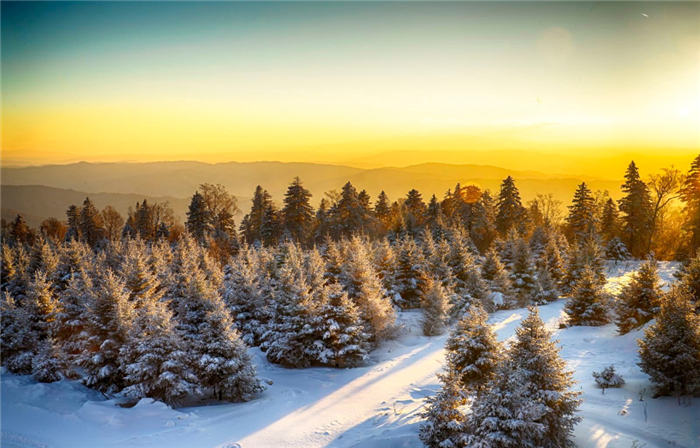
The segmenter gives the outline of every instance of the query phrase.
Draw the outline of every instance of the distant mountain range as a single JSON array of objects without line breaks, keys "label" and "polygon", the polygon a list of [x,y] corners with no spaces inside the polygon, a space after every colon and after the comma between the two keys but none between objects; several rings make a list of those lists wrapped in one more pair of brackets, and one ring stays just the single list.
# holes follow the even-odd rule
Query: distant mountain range
[{"label": "distant mountain range", "polygon": [[220,183],[239,198],[239,206],[245,213],[249,210],[252,193],[257,185],[261,185],[271,193],[275,202],[281,202],[289,182],[296,176],[300,177],[313,194],[313,203],[318,204],[324,192],[341,188],[348,180],[359,189],[366,189],[374,199],[383,189],[392,200],[405,195],[408,190],[415,188],[422,192],[426,202],[433,193],[440,198],[457,183],[472,184],[497,191],[502,180],[509,175],[514,176],[524,202],[539,193],[552,193],[565,204],[569,203],[577,185],[585,180],[593,190],[610,190],[612,197],[619,197],[621,181],[593,179],[588,176],[553,176],[534,171],[519,171],[485,165],[456,165],[427,163],[398,168],[364,169],[339,165],[303,163],[260,162],[242,163],[236,162],[213,164],[186,161],[180,162],[126,163],[85,163],[24,167],[2,167],[2,214],[5,219],[20,212],[34,225],[50,215],[64,220],[68,205],[81,203],[88,194],[100,209],[109,203],[125,214],[128,207],[145,198],[151,201],[169,201],[178,216],[184,219],[190,197],[202,183]]}]

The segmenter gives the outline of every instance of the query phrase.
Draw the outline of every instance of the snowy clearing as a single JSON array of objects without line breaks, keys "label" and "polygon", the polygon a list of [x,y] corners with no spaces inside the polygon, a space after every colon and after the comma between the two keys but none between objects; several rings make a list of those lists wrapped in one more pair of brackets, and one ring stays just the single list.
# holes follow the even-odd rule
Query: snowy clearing
[{"label": "snowy clearing", "polygon": [[[49,384],[37,383],[27,376],[2,375],[2,447],[218,447],[422,447],[417,435],[424,397],[431,395],[440,387],[436,375],[444,363],[443,345],[448,334],[430,338],[421,336],[420,323],[421,311],[400,312],[399,321],[405,325],[405,333],[399,340],[386,343],[372,353],[370,365],[362,368],[340,370],[331,368],[287,369],[268,363],[259,349],[252,349],[261,377],[275,382],[267,391],[249,403],[204,405],[173,410],[164,404],[145,399],[132,408],[118,407],[119,399],[110,400],[74,381],[65,380]],[[580,414],[584,420],[576,427],[575,440],[581,447],[630,447],[636,439],[638,446],[700,447],[700,402],[673,398],[652,399],[652,386],[637,365],[637,340],[641,335],[640,330],[618,337],[615,325],[558,329],[564,299],[539,308],[541,316],[560,341],[562,353],[584,393]],[[510,310],[494,313],[490,319],[502,341],[510,338],[526,310]],[[612,363],[626,381],[624,388],[601,391],[590,374]],[[615,292],[639,266],[638,261],[609,266],[608,291]],[[659,263],[659,274],[664,282],[671,282],[676,263]]]}]

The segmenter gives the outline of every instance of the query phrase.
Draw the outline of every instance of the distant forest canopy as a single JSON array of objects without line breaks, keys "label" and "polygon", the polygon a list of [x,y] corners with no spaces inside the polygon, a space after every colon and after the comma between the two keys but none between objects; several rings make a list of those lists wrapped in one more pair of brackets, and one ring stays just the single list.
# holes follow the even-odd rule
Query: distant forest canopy
[{"label": "distant forest canopy", "polygon": [[211,250],[221,262],[235,252],[242,241],[253,245],[274,246],[285,240],[292,240],[306,247],[322,244],[327,238],[337,240],[361,233],[372,239],[387,237],[393,239],[405,234],[416,236],[429,228],[433,233],[456,227],[465,231],[481,254],[485,253],[495,240],[506,238],[510,231],[531,238],[539,232],[554,229],[561,232],[571,242],[593,235],[601,239],[601,244],[621,247],[633,257],[642,258],[652,254],[658,259],[687,259],[694,256],[700,243],[700,155],[685,174],[672,166],[643,179],[635,162],[629,164],[621,187],[622,195],[617,201],[606,191],[594,191],[583,181],[572,194],[571,206],[565,206],[550,193],[539,193],[529,201],[523,201],[516,180],[510,176],[503,180],[497,193],[474,185],[457,185],[442,197],[425,198],[418,189],[412,189],[403,197],[392,199],[383,191],[374,199],[364,190],[358,191],[349,180],[340,190],[326,191],[314,207],[311,193],[298,176],[294,178],[280,202],[275,202],[271,194],[260,184],[254,189],[250,211],[237,223],[235,219],[240,213],[238,200],[221,184],[203,183],[190,199],[185,223],[181,223],[168,202],[139,201],[124,216],[110,205],[98,210],[88,196],[82,204],[72,205],[66,212],[66,220],[46,218],[37,229],[32,229],[20,214],[11,222],[2,219],[3,240],[30,244],[38,235],[57,241],[76,239],[95,247],[105,242],[136,236],[147,241],[162,239],[175,240],[186,231]]}]

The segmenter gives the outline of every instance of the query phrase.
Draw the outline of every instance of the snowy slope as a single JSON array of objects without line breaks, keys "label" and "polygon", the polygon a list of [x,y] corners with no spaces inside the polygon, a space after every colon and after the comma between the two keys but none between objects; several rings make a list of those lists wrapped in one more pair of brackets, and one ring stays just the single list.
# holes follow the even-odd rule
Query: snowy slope
[{"label": "snowy slope", "polygon": [[[40,385],[25,377],[2,375],[2,447],[9,447],[251,447],[422,447],[417,435],[424,396],[433,394],[439,386],[435,373],[441,369],[444,361],[443,345],[447,336],[428,338],[420,335],[420,311],[401,313],[400,320],[407,328],[400,340],[387,343],[372,353],[372,363],[364,368],[342,370],[326,368],[292,370],[269,364],[257,349],[252,350],[262,377],[271,379],[275,384],[251,403],[205,405],[174,410],[160,403],[144,400],[130,410],[116,406],[117,400],[110,400],[71,381]],[[583,447],[630,447],[635,439],[649,447],[665,446],[700,447],[700,403],[679,402],[671,398],[651,399],[651,385],[637,366],[636,341],[641,332],[618,336],[613,325],[603,327],[556,330],[556,338],[561,340],[562,352],[584,393],[581,414],[584,418],[576,430],[576,442]],[[604,396],[595,386],[590,373],[612,363],[628,382],[623,389],[607,389]],[[490,317],[502,341],[510,337],[526,310],[496,312]],[[637,262],[610,267],[608,290],[615,291],[638,266]],[[557,328],[564,302],[560,301],[541,307],[541,316],[553,330]],[[661,278],[670,282],[675,265],[661,263]]]}]

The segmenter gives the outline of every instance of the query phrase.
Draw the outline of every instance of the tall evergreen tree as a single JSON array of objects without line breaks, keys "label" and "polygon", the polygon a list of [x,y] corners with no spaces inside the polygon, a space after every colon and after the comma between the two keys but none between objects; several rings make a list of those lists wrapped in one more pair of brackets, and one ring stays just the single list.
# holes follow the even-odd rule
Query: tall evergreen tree
[{"label": "tall evergreen tree", "polygon": [[622,186],[622,190],[625,196],[619,202],[619,209],[623,214],[621,219],[622,223],[622,229],[621,236],[631,254],[636,257],[641,257],[645,256],[647,236],[650,231],[650,221],[652,204],[648,187],[641,179],[639,172],[634,162],[631,162],[625,175],[625,182]]},{"label": "tall evergreen tree", "polygon": [[689,240],[688,255],[693,258],[697,253],[697,250],[700,246],[700,154],[691,163],[690,169],[683,182],[680,192],[680,196],[685,205],[684,211],[686,220],[685,227],[690,236]]},{"label": "tall evergreen tree", "polygon": [[501,358],[501,346],[496,337],[495,333],[487,321],[488,315],[479,303],[473,305],[470,309],[459,321],[447,340],[445,345],[448,370],[456,372],[458,380],[466,390],[472,393],[481,391],[493,376]]},{"label": "tall evergreen tree", "polygon": [[440,389],[435,396],[426,398],[426,411],[420,415],[427,421],[420,427],[419,439],[429,448],[454,448],[462,446],[462,427],[466,419],[465,413],[460,409],[467,404],[468,398],[466,390],[461,386],[459,373],[449,367],[445,373],[437,374],[442,384]]},{"label": "tall evergreen tree", "polygon": [[368,358],[369,343],[370,335],[365,332],[359,310],[339,284],[323,286],[319,292],[324,295],[319,301],[323,304],[319,311],[320,320],[317,327],[318,338],[314,345],[319,346],[317,358],[319,362],[341,368],[358,366]]},{"label": "tall evergreen tree", "polygon": [[262,392],[265,388],[257,377],[257,372],[251,356],[247,352],[247,347],[233,327],[233,321],[222,300],[217,297],[205,313],[196,346],[197,356],[195,363],[202,386],[213,391],[214,395],[220,400],[235,401],[249,401],[256,394]]},{"label": "tall evergreen tree", "polygon": [[285,205],[282,211],[284,223],[284,228],[295,241],[305,244],[309,236],[313,230],[313,224],[315,216],[314,211],[310,203],[310,199],[313,195],[303,185],[300,177],[295,177],[287,190],[284,200]]},{"label": "tall evergreen tree", "polygon": [[511,229],[520,227],[525,217],[525,209],[522,204],[519,192],[512,177],[510,175],[502,182],[497,205],[496,226],[501,235],[506,235]]},{"label": "tall evergreen tree", "polygon": [[390,201],[388,197],[384,191],[381,191],[375,204],[374,209],[374,216],[382,223],[387,227],[388,227],[391,217],[391,206]]},{"label": "tall evergreen tree", "polygon": [[595,204],[595,200],[592,195],[591,191],[584,181],[576,190],[571,206],[569,206],[569,215],[567,219],[568,224],[574,238],[580,238],[586,235],[597,232],[597,228]]},{"label": "tall evergreen tree", "polygon": [[603,207],[600,226],[600,233],[606,242],[614,238],[618,235],[619,227],[619,214],[617,204],[612,198],[608,198]]},{"label": "tall evergreen tree", "polygon": [[85,372],[84,382],[88,386],[107,392],[115,392],[123,389],[124,384],[119,355],[119,351],[126,341],[133,324],[134,312],[133,303],[129,301],[129,296],[124,284],[119,278],[108,270],[98,281],[88,304],[86,349],[79,361]]},{"label": "tall evergreen tree", "polygon": [[575,414],[580,403],[578,397],[581,393],[569,390],[574,383],[571,372],[565,370],[566,363],[559,355],[560,350],[550,338],[550,334],[540,317],[537,308],[530,307],[528,315],[516,330],[516,338],[512,344],[507,355],[523,373],[523,379],[528,395],[544,406],[543,415],[535,421],[544,425],[544,432],[535,438],[534,446],[548,448],[575,447],[571,439],[573,428],[580,420]]},{"label": "tall evergreen tree", "polygon": [[586,267],[577,280],[572,291],[571,296],[566,303],[565,310],[568,316],[568,323],[572,326],[600,326],[609,323],[610,319],[608,315],[608,299],[600,284],[596,279],[595,274],[590,267]]},{"label": "tall evergreen tree", "polygon": [[444,333],[449,315],[449,304],[447,294],[440,283],[429,278],[424,285],[421,297],[421,306],[423,313],[422,326],[424,336],[434,336]]},{"label": "tall evergreen tree", "polygon": [[190,393],[199,392],[198,379],[188,365],[185,345],[175,330],[171,313],[163,302],[153,301],[145,301],[129,331],[125,342],[120,349],[120,361],[124,374],[124,394],[129,397],[140,398],[148,397],[163,401],[171,405],[177,405]]},{"label": "tall evergreen tree", "polygon": [[529,389],[527,383],[528,378],[527,371],[511,360],[506,359],[499,366],[493,379],[489,382],[486,392],[477,398],[471,406],[472,411],[464,425],[465,431],[460,440],[463,446],[478,448],[536,448],[545,446],[558,447],[575,446],[570,442],[558,446],[554,440],[549,445],[542,444],[547,434],[548,425],[546,421],[548,410],[546,405],[537,394],[533,394]]},{"label": "tall evergreen tree", "polygon": [[700,315],[695,313],[691,301],[691,296],[687,289],[681,286],[675,286],[662,299],[659,313],[654,323],[645,330],[644,338],[638,341],[639,346],[640,366],[642,370],[649,375],[656,388],[656,396],[671,395],[695,395],[700,394]]},{"label": "tall evergreen tree", "polygon": [[198,190],[192,197],[187,214],[187,229],[194,238],[202,242],[208,232],[210,217],[203,197]]},{"label": "tall evergreen tree", "polygon": [[90,199],[86,197],[79,215],[80,219],[79,224],[81,236],[86,243],[92,247],[102,238],[104,237],[104,230],[101,215]]},{"label": "tall evergreen tree", "polygon": [[650,259],[643,263],[627,284],[623,286],[617,298],[616,309],[617,317],[615,322],[621,335],[625,334],[644,325],[652,319],[659,309],[661,296],[660,280],[656,260]]}]

